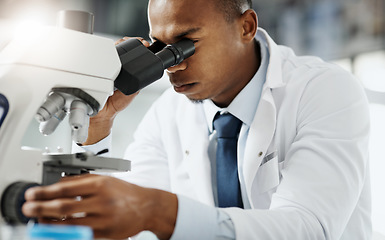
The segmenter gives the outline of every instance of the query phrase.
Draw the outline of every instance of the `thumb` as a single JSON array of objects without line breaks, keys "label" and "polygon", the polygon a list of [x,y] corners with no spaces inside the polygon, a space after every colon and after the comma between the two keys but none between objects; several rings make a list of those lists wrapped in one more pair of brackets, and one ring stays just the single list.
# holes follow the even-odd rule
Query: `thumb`
[{"label": "thumb", "polygon": [[130,95],[126,95],[121,92],[122,91],[116,90],[112,96],[107,100],[107,104],[111,105],[111,106],[115,112],[119,112],[125,109],[133,100],[139,93],[139,91]]}]

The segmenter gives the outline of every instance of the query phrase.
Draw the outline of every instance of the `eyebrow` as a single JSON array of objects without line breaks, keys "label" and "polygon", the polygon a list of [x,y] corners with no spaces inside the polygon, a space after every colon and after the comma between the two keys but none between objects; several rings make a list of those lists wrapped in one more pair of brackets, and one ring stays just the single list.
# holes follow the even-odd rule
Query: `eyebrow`
[{"label": "eyebrow", "polygon": [[193,28],[188,30],[184,32],[181,32],[183,33],[177,35],[177,36],[174,37],[176,38],[182,38],[190,34],[196,33],[197,32],[201,30],[201,28]]},{"label": "eyebrow", "polygon": [[[201,28],[190,28],[192,29],[188,29],[188,30],[176,35],[176,36],[173,37],[176,39],[180,39],[190,34],[196,33],[197,32],[201,30]],[[158,41],[160,40],[155,37],[151,35],[151,33],[148,35],[153,39],[157,41]]]}]

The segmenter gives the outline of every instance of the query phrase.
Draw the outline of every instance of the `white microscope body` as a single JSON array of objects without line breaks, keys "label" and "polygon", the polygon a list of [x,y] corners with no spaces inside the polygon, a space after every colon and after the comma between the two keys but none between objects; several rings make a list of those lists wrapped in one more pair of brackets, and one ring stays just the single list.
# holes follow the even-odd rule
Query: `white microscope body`
[{"label": "white microscope body", "polygon": [[[4,119],[0,126],[0,193],[1,195],[10,184],[21,181],[33,182],[41,185],[44,157],[43,150],[22,147],[21,143],[30,122],[35,117],[42,121],[42,115],[35,116],[38,110],[52,92],[57,92],[65,103],[61,106],[66,115],[80,109],[70,109],[73,102],[80,102],[85,119],[79,118],[83,128],[88,129],[88,117],[96,114],[104,105],[108,97],[114,92],[114,80],[120,72],[121,64],[113,40],[63,28],[53,27],[46,27],[40,31],[38,36],[33,37],[33,41],[30,40],[31,36],[25,36],[24,41],[12,41],[0,54],[0,96],[7,100],[9,106],[7,112],[5,107],[1,108],[0,117]],[[73,138],[78,138],[77,133],[76,118],[73,124]],[[55,113],[48,113],[42,109],[46,116]],[[0,224],[5,220],[0,217]],[[71,108],[76,108],[75,103]]]},{"label": "white microscope body", "polygon": [[54,183],[60,179],[63,173],[67,175],[79,174],[98,169],[117,171],[130,171],[130,162],[126,160],[99,157],[89,153],[65,154],[45,154],[42,150],[22,147],[21,143],[31,120],[35,117],[40,123],[40,131],[46,135],[51,134],[64,117],[68,115],[74,141],[82,143],[86,140],[88,133],[89,117],[96,115],[116,88],[127,95],[136,92],[162,77],[164,70],[181,62],[195,53],[194,41],[187,39],[183,39],[175,43],[167,45],[159,41],[147,48],[138,39],[131,39],[115,46],[112,40],[92,35],[93,14],[76,11],[64,11],[59,13],[59,24],[66,28],[46,27],[36,32],[36,36],[26,36],[21,40],[12,42],[0,52],[0,199],[1,211],[0,224],[5,220],[9,223],[24,223],[29,220],[21,213],[25,190],[33,185]]}]

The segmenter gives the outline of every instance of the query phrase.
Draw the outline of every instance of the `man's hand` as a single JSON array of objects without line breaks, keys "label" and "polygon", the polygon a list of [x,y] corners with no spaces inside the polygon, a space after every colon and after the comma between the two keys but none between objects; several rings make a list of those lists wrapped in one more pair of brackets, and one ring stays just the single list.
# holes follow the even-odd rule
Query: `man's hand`
[{"label": "man's hand", "polygon": [[95,238],[105,238],[120,239],[129,237],[135,235],[141,231],[146,230],[152,231],[161,239],[169,239],[173,232],[176,221],[178,204],[176,195],[164,191],[140,187],[118,179],[110,177],[89,174],[85,175],[64,178],[58,183],[48,186],[31,188],[25,194],[26,202],[21,209],[26,216],[38,218],[39,222],[46,223],[80,225],[86,225],[91,227],[94,232]]},{"label": "man's hand", "polygon": [[[115,118],[118,113],[126,108],[132,101],[136,96],[138,92],[127,96],[118,90],[116,90],[113,95],[109,97],[105,105],[101,111],[95,116],[90,119],[89,131],[88,137],[86,141],[83,145],[89,145],[94,144],[101,140],[109,135]],[[150,44],[142,38],[136,38],[143,43],[144,46],[149,47]],[[115,43],[116,45],[127,40],[131,38],[125,37],[119,40]]]}]

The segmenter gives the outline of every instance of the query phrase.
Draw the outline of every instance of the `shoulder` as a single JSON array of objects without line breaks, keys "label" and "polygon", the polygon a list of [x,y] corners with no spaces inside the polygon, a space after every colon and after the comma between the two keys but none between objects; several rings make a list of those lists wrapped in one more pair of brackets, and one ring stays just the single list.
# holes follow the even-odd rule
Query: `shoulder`
[{"label": "shoulder", "polygon": [[327,77],[328,78],[335,76],[343,76],[342,80],[343,79],[355,79],[353,75],[336,64],[325,61],[318,57],[314,56],[299,56],[295,54],[293,50],[287,47],[283,46],[278,47],[281,57],[282,69],[286,80],[290,80],[292,78],[298,78],[304,81],[310,81],[316,79],[323,78]]},{"label": "shoulder", "polygon": [[275,54],[279,55],[282,82],[282,86],[272,89],[273,96],[277,107],[282,110],[289,109],[299,114],[298,118],[312,114],[317,118],[322,118],[323,115],[329,114],[343,110],[354,104],[358,104],[360,109],[358,112],[362,114],[366,114],[367,100],[362,84],[354,75],[335,64],[327,62],[315,56],[297,56],[290,48],[283,46],[277,46]]},{"label": "shoulder", "polygon": [[361,95],[362,91],[362,84],[354,75],[333,63],[327,62],[315,56],[298,56],[289,48],[283,46],[279,46],[278,49],[281,55],[282,78],[284,83],[287,87],[294,86],[297,93],[301,89],[304,91],[308,91],[313,90],[318,92],[323,91],[331,92],[334,90],[336,94],[340,94],[354,92]]}]

